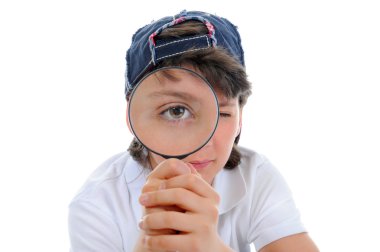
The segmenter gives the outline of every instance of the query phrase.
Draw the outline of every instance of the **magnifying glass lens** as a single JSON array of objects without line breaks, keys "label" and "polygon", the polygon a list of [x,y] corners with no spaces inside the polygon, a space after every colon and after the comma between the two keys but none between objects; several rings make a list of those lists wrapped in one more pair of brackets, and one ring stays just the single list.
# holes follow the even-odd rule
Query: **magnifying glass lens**
[{"label": "magnifying glass lens", "polygon": [[163,68],[153,72],[141,80],[133,91],[129,103],[129,119],[132,130],[135,136],[145,147],[154,152],[165,157],[179,157],[188,155],[204,146],[212,136],[216,128],[219,114],[217,98],[210,84],[199,74],[191,70],[177,67],[175,68]]}]

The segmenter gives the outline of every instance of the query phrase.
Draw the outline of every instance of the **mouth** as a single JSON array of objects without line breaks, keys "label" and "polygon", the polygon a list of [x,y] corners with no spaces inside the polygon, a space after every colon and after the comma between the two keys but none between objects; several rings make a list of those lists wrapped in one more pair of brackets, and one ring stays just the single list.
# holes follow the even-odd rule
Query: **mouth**
[{"label": "mouth", "polygon": [[214,161],[210,160],[203,160],[201,161],[195,161],[189,162],[196,170],[200,170],[205,168]]}]

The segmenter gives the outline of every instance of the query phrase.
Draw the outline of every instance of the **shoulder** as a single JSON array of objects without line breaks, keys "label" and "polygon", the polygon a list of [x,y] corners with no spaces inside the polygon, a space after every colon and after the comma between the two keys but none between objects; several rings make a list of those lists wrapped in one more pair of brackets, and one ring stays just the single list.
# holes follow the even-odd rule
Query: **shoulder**
[{"label": "shoulder", "polygon": [[244,179],[244,180],[248,194],[252,196],[254,200],[259,200],[261,199],[265,201],[268,197],[271,198],[277,198],[277,199],[282,197],[286,198],[291,197],[291,192],[283,176],[280,172],[265,156],[247,148],[239,147],[240,152],[242,157],[241,159],[241,163],[238,167],[239,171]]},{"label": "shoulder", "polygon": [[137,225],[132,225],[134,217],[133,204],[131,204],[128,181],[131,180],[138,181],[138,172],[140,167],[130,156],[126,151],[113,156],[101,164],[89,177],[78,193],[71,202],[69,206],[68,219],[69,233],[71,242],[72,250],[76,249],[81,250],[85,248],[89,251],[123,251],[123,246],[132,246],[124,241],[127,233],[130,240],[136,236],[135,231]]},{"label": "shoulder", "polygon": [[242,156],[241,163],[238,168],[244,179],[247,193],[247,204],[249,204],[249,230],[247,233],[247,240],[254,243],[258,250],[264,246],[274,241],[287,236],[301,233],[306,231],[300,219],[300,215],[293,199],[291,190],[279,170],[264,156],[253,151],[242,148],[240,149]]},{"label": "shoulder", "polygon": [[237,168],[244,178],[247,184],[248,185],[255,182],[255,181],[262,182],[265,180],[279,176],[282,177],[278,171],[272,163],[263,155],[253,150],[248,149],[243,147],[238,147],[239,151],[241,155],[241,163]]},{"label": "shoulder", "polygon": [[[271,171],[266,167],[270,164],[265,157],[254,151],[243,147],[237,147],[241,155],[241,162],[235,169],[224,169],[219,172],[213,181],[213,185],[215,189],[221,197],[220,208],[220,213],[226,213],[238,206],[243,208],[250,207],[250,202],[255,201],[251,198],[256,197],[255,193],[259,190],[260,185],[262,185],[260,176],[263,177],[263,169],[265,174],[264,177],[271,177]],[[225,186],[227,185],[234,185],[232,186]]]},{"label": "shoulder", "polygon": [[127,190],[127,185],[128,179],[134,179],[142,172],[143,168],[132,159],[128,152],[122,152],[111,157],[102,163],[89,177],[72,201],[70,205],[74,204],[81,201],[95,202],[103,198],[114,197],[119,193],[123,193],[123,191]]},{"label": "shoulder", "polygon": [[123,247],[130,252],[138,235],[137,223],[141,215],[141,208],[138,202],[138,196],[148,171],[141,166],[130,156],[128,152],[124,152],[113,156],[101,164],[89,177],[78,193],[71,202],[69,206],[68,218],[70,239],[72,243],[72,248],[86,248],[90,251],[124,251]]}]

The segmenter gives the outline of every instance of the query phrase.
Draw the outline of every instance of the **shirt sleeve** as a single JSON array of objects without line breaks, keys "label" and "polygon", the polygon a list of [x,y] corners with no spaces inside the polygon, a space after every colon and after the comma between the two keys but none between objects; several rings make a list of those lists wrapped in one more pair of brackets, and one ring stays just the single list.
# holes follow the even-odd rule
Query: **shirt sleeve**
[{"label": "shirt sleeve", "polygon": [[124,251],[120,231],[115,221],[109,216],[92,203],[80,200],[72,203],[69,209],[69,235],[71,243],[71,252],[120,252]]},{"label": "shirt sleeve", "polygon": [[281,238],[294,234],[301,233],[306,231],[301,221],[299,212],[295,204],[290,190],[284,179],[274,166],[267,161],[266,161],[257,168],[257,169],[251,209],[251,219],[250,228],[247,239],[249,243],[254,243],[256,249],[258,252],[261,248],[270,243]]}]

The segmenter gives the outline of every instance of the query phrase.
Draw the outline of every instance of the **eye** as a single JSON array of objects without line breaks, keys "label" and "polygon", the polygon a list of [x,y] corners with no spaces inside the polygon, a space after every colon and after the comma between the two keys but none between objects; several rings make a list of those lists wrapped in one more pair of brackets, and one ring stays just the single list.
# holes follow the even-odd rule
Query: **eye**
[{"label": "eye", "polygon": [[231,117],[231,114],[229,113],[221,112],[219,113],[220,117]]},{"label": "eye", "polygon": [[173,121],[183,120],[187,119],[191,117],[191,113],[190,112],[186,107],[182,106],[173,106],[161,112],[161,114],[166,120]]}]

